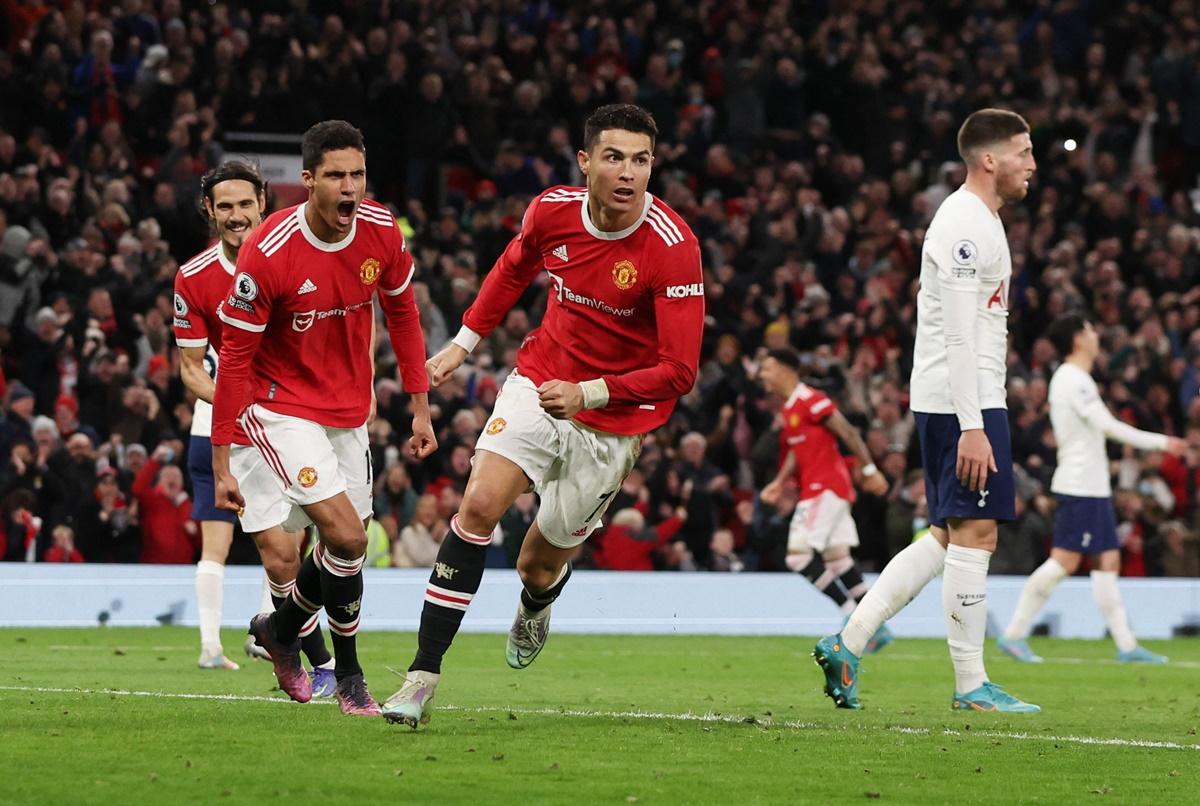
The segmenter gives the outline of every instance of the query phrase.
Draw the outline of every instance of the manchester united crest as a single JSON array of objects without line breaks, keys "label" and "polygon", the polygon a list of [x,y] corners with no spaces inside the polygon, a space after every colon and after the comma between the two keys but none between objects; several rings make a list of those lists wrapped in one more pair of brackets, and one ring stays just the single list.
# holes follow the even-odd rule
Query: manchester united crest
[{"label": "manchester united crest", "polygon": [[379,261],[373,258],[368,258],[362,264],[360,268],[360,280],[365,284],[370,285],[375,283],[378,279],[381,270]]},{"label": "manchester united crest", "polygon": [[505,418],[495,418],[486,426],[486,433],[489,435],[495,435],[503,431],[507,424]]},{"label": "manchester united crest", "polygon": [[634,264],[628,260],[623,260],[615,263],[612,272],[613,281],[617,288],[621,290],[627,290],[637,283],[638,273]]},{"label": "manchester united crest", "polygon": [[789,417],[789,427],[794,428],[798,427],[801,423],[800,416],[797,414],[791,414]]},{"label": "manchester united crest", "polygon": [[298,472],[297,480],[301,487],[306,488],[310,488],[316,483],[318,478],[317,471],[312,467],[304,467]]}]

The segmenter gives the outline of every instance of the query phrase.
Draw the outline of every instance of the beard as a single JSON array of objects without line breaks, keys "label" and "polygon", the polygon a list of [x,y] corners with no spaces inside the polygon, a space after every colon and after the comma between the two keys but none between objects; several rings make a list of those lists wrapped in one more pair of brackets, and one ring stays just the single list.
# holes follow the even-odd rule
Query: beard
[{"label": "beard", "polygon": [[1005,204],[1012,204],[1023,200],[1028,195],[1028,187],[1026,184],[1026,180],[1019,176],[1014,176],[1002,183],[997,183],[997,193]]}]

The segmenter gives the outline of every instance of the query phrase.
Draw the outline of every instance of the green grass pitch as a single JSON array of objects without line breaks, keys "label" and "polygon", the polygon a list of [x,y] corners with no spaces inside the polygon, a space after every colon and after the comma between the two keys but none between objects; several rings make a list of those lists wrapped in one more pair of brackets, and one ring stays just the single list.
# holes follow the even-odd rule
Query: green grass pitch
[{"label": "green grass pitch", "polygon": [[[196,631],[183,629],[0,629],[0,803],[298,803],[326,806],[343,803],[841,803],[845,802],[954,803],[1200,802],[1200,641],[1146,642],[1173,659],[1167,667],[1118,666],[1110,642],[1035,639],[1031,644],[1048,662],[1041,666],[1022,666],[987,649],[991,678],[1045,709],[1041,715],[1008,717],[950,711],[952,674],[944,641],[902,639],[866,663],[860,682],[863,712],[838,711],[820,692],[821,674],[808,655],[814,638],[552,636],[536,665],[518,672],[504,665],[504,636],[462,634],[448,657],[433,722],[418,733],[374,719],[343,717],[333,704],[290,704],[276,688],[267,663],[246,661],[237,672],[198,670]],[[416,643],[412,634],[361,633],[360,653],[372,691],[381,701],[399,685],[387,667],[404,668]],[[240,656],[241,634],[225,631],[225,646]]]}]

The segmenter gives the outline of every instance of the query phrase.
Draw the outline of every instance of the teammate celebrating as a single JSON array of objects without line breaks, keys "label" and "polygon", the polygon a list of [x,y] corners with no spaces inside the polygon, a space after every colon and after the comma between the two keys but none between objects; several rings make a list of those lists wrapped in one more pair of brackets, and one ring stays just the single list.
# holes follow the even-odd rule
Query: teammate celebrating
[{"label": "teammate celebrating", "polygon": [[840,708],[858,708],[857,677],[859,660],[872,634],[944,568],[942,597],[949,648],[956,678],[953,709],[1013,712],[1038,712],[1040,707],[1022,702],[988,680],[983,661],[986,620],[986,575],[997,537],[997,521],[1015,518],[1015,492],[1006,407],[1007,312],[1012,260],[998,208],[1024,199],[1035,167],[1028,125],[1022,117],[1006,110],[985,109],[969,115],[958,133],[958,150],[968,168],[966,183],[942,203],[929,227],[923,247],[914,360],[910,388],[923,460],[931,533],[906,548],[890,562],[838,635],[822,638],[812,653],[826,675],[825,691]]},{"label": "teammate celebrating", "polygon": [[[176,277],[173,327],[181,355],[181,375],[186,386],[196,397],[187,466],[193,483],[193,516],[202,526],[202,555],[195,574],[202,649],[199,665],[203,668],[237,669],[237,665],[224,656],[219,635],[222,608],[224,565],[232,542],[235,514],[216,507],[210,443],[213,394],[222,327],[216,313],[231,284],[240,247],[259,224],[266,205],[263,178],[252,164],[231,159],[210,170],[201,180],[202,201],[218,241],[182,265]],[[234,453],[242,486],[254,489],[241,516],[243,528],[257,543],[272,592],[285,591],[293,583],[300,565],[297,535],[288,535],[279,526],[286,515],[281,491],[259,453],[240,430],[235,435]],[[332,661],[316,621],[306,626],[305,651],[313,665],[314,686],[324,696],[333,695]]]},{"label": "teammate celebrating", "polygon": [[1026,640],[1033,620],[1063,577],[1075,573],[1084,554],[1099,558],[1099,567],[1090,571],[1094,598],[1118,650],[1117,659],[1122,662],[1160,664],[1168,660],[1139,646],[1128,624],[1117,583],[1120,555],[1105,449],[1106,438],[1144,450],[1163,450],[1179,456],[1186,450],[1186,442],[1179,438],[1139,430],[1116,419],[1104,405],[1091,372],[1100,350],[1099,336],[1090,322],[1075,313],[1056,319],[1047,334],[1064,360],[1051,379],[1048,396],[1051,422],[1057,443],[1057,465],[1050,485],[1057,501],[1052,554],[1027,580],[1011,622],[997,643],[998,649],[1020,661],[1039,664],[1043,659],[1033,653]]},{"label": "teammate celebrating", "polygon": [[213,419],[213,467],[218,507],[235,511],[246,504],[231,469],[229,446],[240,423],[275,474],[289,503],[318,528],[320,543],[303,563],[287,599],[274,613],[253,618],[250,632],[271,655],[280,687],[298,702],[309,701],[313,690],[298,657],[297,636],[322,605],[327,612],[336,658],[337,697],[344,713],[367,715],[380,713],[368,690],[357,658],[355,637],[360,623],[367,519],[371,516],[371,468],[365,427],[372,401],[372,348],[373,300],[377,289],[406,391],[412,394],[415,412],[410,449],[420,459],[436,449],[428,408],[423,339],[411,285],[414,266],[396,222],[387,208],[365,199],[365,152],[361,132],[344,121],[325,121],[307,130],[302,143],[303,181],[310,194],[306,202],[271,215],[246,242],[233,283],[217,314],[227,327],[221,349]]},{"label": "teammate celebrating", "polygon": [[[777,498],[784,484],[794,477],[799,499],[789,527],[786,563],[790,570],[804,575],[818,590],[830,598],[847,617],[868,588],[850,553],[860,542],[850,508],[855,496],[849,471],[836,443],[839,438],[862,463],[863,490],[879,496],[887,491],[887,481],[877,469],[858,431],[846,419],[828,396],[800,381],[800,357],[792,349],[772,349],[761,363],[759,378],[767,392],[783,398],[781,448],[784,458],[776,478],[763,488],[761,495],[767,502]],[[864,650],[869,654],[882,648],[893,640],[888,628],[882,625]]]},{"label": "teammate celebrating", "polygon": [[657,130],[652,116],[634,105],[609,105],[598,109],[585,121],[585,146],[576,157],[588,187],[554,187],[532,200],[519,232],[487,276],[454,341],[427,362],[435,385],[447,380],[476,345],[497,326],[534,278],[545,269],[553,283],[541,327],[529,334],[520,349],[517,364],[480,436],[462,504],[441,547],[425,596],[416,655],[403,686],[383,705],[385,718],[415,727],[429,718],[443,658],[480,583],[488,544],[498,521],[518,496],[532,487],[541,495],[540,509],[523,542],[517,565],[524,587],[505,651],[510,667],[525,668],[537,657],[547,639],[551,605],[571,577],[569,559],[591,533],[639,455],[642,436],[667,422],[678,398],[692,388],[697,370],[705,310],[698,241],[681,218],[647,191]]}]

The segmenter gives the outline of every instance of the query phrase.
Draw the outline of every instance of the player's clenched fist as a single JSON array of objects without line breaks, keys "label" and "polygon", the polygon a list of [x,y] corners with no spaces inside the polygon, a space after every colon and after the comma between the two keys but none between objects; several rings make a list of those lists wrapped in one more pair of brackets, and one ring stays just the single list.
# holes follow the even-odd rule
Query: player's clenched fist
[{"label": "player's clenched fist", "polygon": [[430,455],[436,450],[438,445],[431,421],[428,417],[416,417],[413,421],[412,429],[413,433],[409,440],[409,448],[413,458],[422,459]]},{"label": "player's clenched fist", "polygon": [[551,380],[543,383],[538,387],[539,403],[545,412],[558,419],[570,419],[580,412],[584,407],[584,398],[582,389],[579,384],[558,380]]},{"label": "player's clenched fist", "polygon": [[240,514],[245,506],[245,502],[236,479],[232,473],[222,473],[215,476],[215,503],[217,508],[235,512]]},{"label": "player's clenched fist", "polygon": [[451,343],[425,362],[431,380],[431,384],[435,387],[439,386],[444,382],[462,365],[467,355],[467,351],[459,345]]}]

